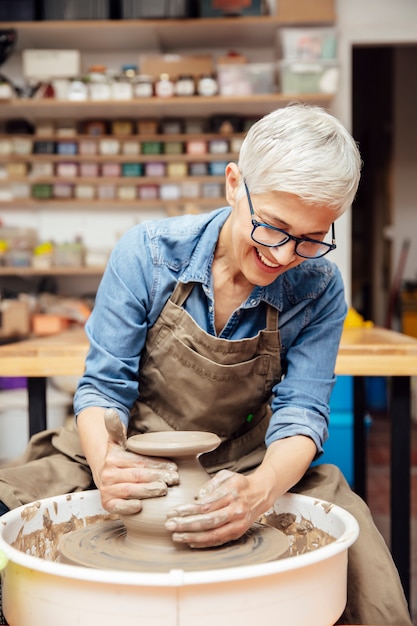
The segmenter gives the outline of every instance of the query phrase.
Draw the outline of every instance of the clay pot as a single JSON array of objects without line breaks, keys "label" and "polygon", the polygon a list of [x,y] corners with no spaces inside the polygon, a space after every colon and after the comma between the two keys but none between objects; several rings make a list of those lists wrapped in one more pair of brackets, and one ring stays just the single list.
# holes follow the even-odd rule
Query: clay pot
[{"label": "clay pot", "polygon": [[190,550],[187,545],[173,543],[171,533],[164,528],[168,512],[174,509],[179,505],[192,502],[195,498],[200,487],[209,480],[209,476],[198,460],[199,455],[217,448],[221,441],[219,437],[212,433],[200,431],[163,431],[132,436],[126,442],[126,448],[139,454],[157,457],[169,458],[177,464],[180,478],[180,484],[169,487],[166,496],[144,499],[142,503],[142,509],[139,513],[132,515],[120,515],[121,519],[126,528],[126,541],[148,545],[152,542],[161,547],[179,550]]}]

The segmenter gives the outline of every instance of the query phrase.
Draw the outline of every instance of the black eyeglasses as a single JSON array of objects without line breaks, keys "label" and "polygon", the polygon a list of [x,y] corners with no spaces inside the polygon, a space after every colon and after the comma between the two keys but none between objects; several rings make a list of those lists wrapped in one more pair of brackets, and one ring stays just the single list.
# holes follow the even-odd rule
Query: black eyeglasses
[{"label": "black eyeglasses", "polygon": [[334,222],[331,226],[331,243],[328,243],[308,238],[299,238],[294,236],[283,230],[265,223],[259,222],[254,218],[254,211],[250,194],[245,180],[244,182],[245,189],[252,219],[251,220],[253,227],[251,237],[254,242],[267,247],[278,247],[284,245],[290,240],[296,242],[295,249],[295,253],[302,258],[319,258],[324,256],[336,248]]}]

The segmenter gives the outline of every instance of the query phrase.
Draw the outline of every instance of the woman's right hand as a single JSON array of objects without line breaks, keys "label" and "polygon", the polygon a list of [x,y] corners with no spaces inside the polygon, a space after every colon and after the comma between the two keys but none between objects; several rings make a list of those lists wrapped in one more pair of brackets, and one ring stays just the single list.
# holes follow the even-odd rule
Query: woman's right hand
[{"label": "woman's right hand", "polygon": [[103,507],[111,513],[128,515],[138,513],[142,507],[141,500],[146,498],[162,496],[166,495],[168,487],[179,483],[179,477],[176,464],[167,459],[145,456],[128,451],[125,446],[126,437],[124,427],[116,411],[110,410],[105,411],[104,428],[102,432],[102,445],[92,442],[85,429],[88,420],[82,420],[79,427],[83,448],[92,470],[95,483],[100,492]]}]

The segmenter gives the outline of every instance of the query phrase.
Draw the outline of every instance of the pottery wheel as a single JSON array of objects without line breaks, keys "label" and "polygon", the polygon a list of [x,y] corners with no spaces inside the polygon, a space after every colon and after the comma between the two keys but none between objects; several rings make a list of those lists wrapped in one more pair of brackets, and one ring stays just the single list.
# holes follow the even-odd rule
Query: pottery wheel
[{"label": "pottery wheel", "polygon": [[289,538],[277,529],[258,523],[254,524],[241,539],[216,548],[196,549],[181,545],[177,548],[175,544],[169,549],[165,546],[158,546],[158,542],[132,542],[128,539],[124,525],[117,520],[98,523],[62,536],[59,545],[61,562],[98,569],[165,573],[173,569],[181,569],[185,571],[219,569],[258,564],[288,556]]}]

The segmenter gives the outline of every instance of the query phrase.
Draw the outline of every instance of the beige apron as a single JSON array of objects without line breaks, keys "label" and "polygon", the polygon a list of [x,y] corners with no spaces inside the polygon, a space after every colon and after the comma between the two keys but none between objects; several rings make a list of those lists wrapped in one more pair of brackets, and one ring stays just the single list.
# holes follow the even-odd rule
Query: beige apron
[{"label": "beige apron", "polygon": [[202,430],[216,433],[223,440],[219,448],[200,457],[202,464],[211,472],[226,468],[236,471],[247,471],[259,465],[265,453],[265,435],[271,414],[270,401],[273,384],[281,378],[280,352],[281,348],[278,327],[278,310],[268,305],[266,327],[253,338],[234,341],[223,339],[210,335],[200,328],[182,306],[194,285],[179,283],[148,335],[139,373],[139,398],[132,412],[131,427],[129,433],[168,430]]},{"label": "beige apron", "polygon": [[[270,414],[268,403],[273,383],[281,377],[279,334],[277,330],[278,313],[268,306],[266,328],[253,338],[233,342],[210,336],[199,327],[181,306],[193,285],[178,285],[154,326],[149,332],[139,378],[140,400],[133,408],[130,433],[150,430],[197,429],[217,432],[223,441],[219,449],[202,457],[203,464],[211,471],[226,467],[236,471],[249,471],[258,465],[264,455],[264,437]],[[350,511],[359,521],[361,535],[349,551],[348,604],[339,624],[390,624],[398,626],[412,626],[398,575],[384,541],[375,526],[367,506],[351,489],[336,466],[322,465],[310,469],[292,491],[330,501]],[[0,470],[0,500],[11,508],[39,499],[70,492],[94,488],[90,471],[82,453],[77,433],[64,428],[57,431],[46,431],[33,437],[25,453],[16,466]]]}]

